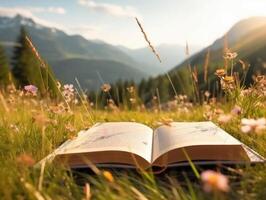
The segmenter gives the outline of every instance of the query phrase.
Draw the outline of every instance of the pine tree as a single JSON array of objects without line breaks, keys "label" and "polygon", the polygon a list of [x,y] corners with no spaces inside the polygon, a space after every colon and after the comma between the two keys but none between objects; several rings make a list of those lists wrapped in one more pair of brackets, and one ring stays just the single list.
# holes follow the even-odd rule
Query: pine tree
[{"label": "pine tree", "polygon": [[30,50],[27,44],[26,37],[26,32],[24,28],[22,27],[20,31],[20,35],[17,42],[19,44],[15,47],[14,51],[13,60],[13,67],[12,72],[18,86],[22,86],[27,85],[30,83],[28,78],[29,74],[28,73],[29,69],[27,58],[30,58],[31,56]]},{"label": "pine tree", "polygon": [[39,90],[42,95],[47,95],[49,91],[50,96],[56,97],[58,93],[56,86],[55,80],[56,80],[50,67],[42,61],[41,61],[36,49],[35,50],[32,43],[31,45],[31,41],[27,40],[27,34],[24,28],[22,26],[18,40],[19,45],[15,48],[14,52],[13,61],[13,67],[12,72],[17,81],[17,85],[20,87],[31,84],[36,86]]},{"label": "pine tree", "polygon": [[9,73],[9,64],[6,56],[4,52],[4,50],[1,45],[0,48],[0,87],[3,88],[7,86],[10,82]]}]

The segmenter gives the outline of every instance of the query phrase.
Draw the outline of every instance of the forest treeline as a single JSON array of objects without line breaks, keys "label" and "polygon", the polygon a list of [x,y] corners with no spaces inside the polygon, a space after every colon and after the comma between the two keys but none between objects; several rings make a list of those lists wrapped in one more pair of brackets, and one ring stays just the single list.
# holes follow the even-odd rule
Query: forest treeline
[{"label": "forest treeline", "polygon": [[[125,106],[129,108],[138,105],[152,105],[156,102],[162,104],[169,101],[176,100],[179,95],[183,95],[187,96],[189,101],[202,103],[206,100],[206,96],[209,98],[223,96],[223,92],[221,89],[220,79],[215,74],[217,69],[225,66],[227,62],[211,62],[206,66],[206,61],[201,66],[197,63],[189,62],[185,61],[183,66],[173,70],[168,73],[142,80],[139,84],[132,81],[119,80],[115,83],[109,84],[107,92],[100,88],[96,91],[91,91],[86,94],[90,102],[94,102],[100,109],[110,104],[117,106]],[[19,89],[23,89],[27,85],[33,85],[37,87],[40,95],[44,97],[59,98],[60,91],[57,86],[58,81],[55,76],[50,66],[42,59],[37,50],[32,43],[25,29],[22,27],[15,47],[14,47],[12,60],[8,61],[2,46],[0,46],[0,86],[3,91],[7,86],[12,85]],[[260,73],[265,73],[265,69],[260,67],[256,62],[252,64],[253,68],[249,69],[250,64],[242,62],[236,62],[232,65],[227,67],[230,72],[230,68],[234,68],[234,73],[230,75],[236,77],[245,77],[245,80],[239,80],[241,85],[250,85],[253,81],[252,76],[259,70],[264,70]],[[86,88],[82,88],[82,91],[86,91]],[[254,61],[256,61],[254,56]]]},{"label": "forest treeline", "polygon": [[12,59],[9,61],[5,53],[3,46],[2,47],[0,43],[0,86],[3,91],[9,87],[7,86],[14,86],[18,89],[22,89],[28,85],[33,85],[37,87],[40,95],[43,96],[48,96],[53,98],[58,96],[58,93],[56,85],[56,79],[49,65],[45,63],[32,43],[25,29],[22,27],[20,31],[20,34],[14,47]]}]

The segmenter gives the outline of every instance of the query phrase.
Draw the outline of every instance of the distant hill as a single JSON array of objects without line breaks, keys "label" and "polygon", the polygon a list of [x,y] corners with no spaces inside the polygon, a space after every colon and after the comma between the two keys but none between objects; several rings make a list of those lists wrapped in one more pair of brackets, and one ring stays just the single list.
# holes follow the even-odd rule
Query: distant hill
[{"label": "distant hill", "polygon": [[[193,90],[192,86],[191,75],[187,67],[189,62],[193,69],[196,66],[198,70],[199,86],[202,92],[208,89],[213,93],[217,78],[214,74],[215,70],[218,68],[224,67],[224,61],[223,57],[224,53],[224,45],[226,40],[230,49],[238,53],[237,57],[234,64],[234,71],[238,71],[241,75],[243,71],[239,62],[239,59],[250,64],[250,66],[245,83],[247,86],[253,82],[252,75],[257,74],[266,74],[266,17],[254,17],[242,20],[234,25],[224,36],[218,39],[212,44],[175,66],[169,73],[173,83],[178,93],[185,93],[191,95]],[[149,91],[145,90],[146,93],[152,93],[158,88],[162,99],[166,99],[163,94],[174,95],[172,87],[166,76],[163,74],[152,79],[148,79],[146,82],[142,83],[142,87],[146,89],[149,85]],[[210,53],[208,71],[208,76],[210,88],[204,83],[204,72],[203,68],[208,50]]]},{"label": "distant hill", "polygon": [[[86,74],[94,74],[94,76],[86,77],[87,76],[78,77],[82,83],[93,82],[97,82],[98,78],[93,71],[98,67],[103,77],[106,77],[105,82],[113,82],[121,78],[118,74],[122,74],[125,77],[137,81],[149,75],[144,66],[140,64],[120,49],[114,46],[100,41],[88,40],[79,35],[69,35],[58,29],[43,26],[34,22],[32,19],[18,15],[12,18],[8,17],[0,17],[0,41],[5,48],[10,59],[12,59],[12,54],[13,48],[16,44],[16,42],[21,26],[24,26],[26,30],[29,34],[34,44],[42,56],[53,68],[58,76],[67,83],[70,83],[69,80],[74,80],[74,75],[71,79],[71,74],[82,75],[86,70]],[[66,68],[61,67],[61,63],[68,67],[71,73],[66,72]],[[94,89],[96,89],[95,83],[89,87],[95,86]],[[68,77],[63,77],[62,75],[68,75]],[[59,69],[63,71],[59,74]],[[114,73],[113,77],[109,76]],[[82,63],[82,67],[78,65]],[[124,73],[128,71],[128,75]],[[57,69],[57,64],[60,65]],[[71,65],[72,69],[69,68]]]},{"label": "distant hill", "polygon": [[0,17],[0,41],[11,44],[11,43],[15,44],[21,26],[24,26],[30,35],[34,43],[38,48],[43,57],[49,61],[68,58],[73,58],[100,59],[109,59],[118,61],[126,63],[134,63],[134,60],[127,55],[116,47],[106,43],[98,41],[88,40],[83,37],[79,35],[69,35],[60,30],[55,28],[47,27],[35,23],[32,19],[18,15],[14,18],[4,17]]},{"label": "distant hill", "polygon": [[[159,63],[156,57],[154,56],[149,47],[142,48],[136,49],[131,49],[121,46],[119,46],[120,49],[129,55],[134,59],[137,60],[145,65],[149,70],[153,72],[154,75],[159,75],[157,74],[163,73],[173,68],[173,66],[177,63],[181,63],[186,58],[185,51],[185,46],[179,45],[162,44],[155,47],[158,52],[159,53],[163,63]],[[202,47],[194,45],[191,45],[193,46],[190,46],[190,51],[192,55],[202,49]]]},{"label": "distant hill", "polygon": [[135,69],[130,66],[123,63],[111,60],[91,60],[93,59],[88,60],[80,58],[74,58],[72,59],[64,59],[66,60],[52,62],[53,69],[55,74],[58,79],[66,83],[72,83],[76,84],[75,78],[77,78],[84,89],[91,90],[97,88],[99,89],[102,84],[102,80],[104,82],[114,83],[118,80],[130,80],[134,79],[136,81],[140,81],[143,76],[143,72]]},{"label": "distant hill", "polygon": [[[198,53],[190,57],[189,60],[192,66],[197,66],[199,69],[199,75],[203,80],[203,67],[208,50],[210,50],[209,69],[209,76],[212,81],[215,78],[213,74],[217,68],[224,66],[223,56],[224,46],[224,41],[227,41],[229,48],[233,51],[237,52],[238,56],[236,60],[235,70],[240,70],[240,63],[237,63],[239,59],[249,63],[251,67],[250,68],[247,76],[246,83],[248,84],[252,82],[251,74],[265,74],[266,72],[265,63],[266,65],[266,17],[252,17],[241,21],[236,24],[222,37],[218,39],[212,44]],[[183,70],[183,73],[185,73],[188,61],[186,60],[178,65],[169,72],[173,74],[179,71]]]},{"label": "distant hill", "polygon": [[[119,72],[114,70],[120,68],[126,71],[131,71],[135,70],[135,73],[131,73],[126,76],[130,79],[137,80],[164,73],[174,66],[174,64],[180,62],[185,59],[185,47],[177,45],[160,45],[156,47],[162,58],[163,62],[160,64],[153,55],[148,47],[133,50],[122,46],[114,46],[99,40],[88,40],[79,35],[69,35],[62,31],[56,28],[48,27],[35,23],[32,19],[19,15],[12,18],[1,16],[0,19],[0,41],[4,46],[7,53],[10,59],[12,58],[12,48],[17,45],[16,42],[21,26],[24,26],[31,38],[33,42],[45,60],[52,65],[63,62],[67,65],[70,60],[73,61],[69,64],[76,67],[71,71],[80,74],[78,65],[73,63],[77,61],[87,62],[88,70],[91,70],[90,65],[94,63],[93,69],[98,61],[100,67],[102,64],[101,60],[105,61],[105,66],[107,70],[102,71],[102,76],[111,77],[105,73],[110,72],[112,69],[115,74],[119,74]],[[196,52],[200,48],[191,46],[191,51]],[[115,79],[108,79],[107,77],[106,82],[115,81]],[[114,63],[119,63],[119,67],[114,67]],[[65,78],[61,76],[62,80],[69,80],[69,78]],[[58,66],[52,66],[54,70],[59,71],[55,68]],[[121,68],[122,64],[125,68]],[[130,66],[130,70],[126,68]],[[138,77],[134,76],[138,73]],[[95,76],[95,80],[99,79]],[[80,82],[87,82],[85,80]]]}]

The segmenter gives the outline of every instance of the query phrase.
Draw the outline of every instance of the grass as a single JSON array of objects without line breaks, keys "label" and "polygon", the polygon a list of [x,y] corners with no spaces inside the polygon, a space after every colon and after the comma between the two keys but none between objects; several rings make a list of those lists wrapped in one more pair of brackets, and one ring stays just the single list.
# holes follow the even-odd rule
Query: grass
[{"label": "grass", "polygon": [[[252,114],[249,113],[256,107],[242,105],[242,114],[235,116],[228,122],[219,122],[219,115],[214,113],[219,109],[229,114],[235,103],[230,102],[223,104],[219,103],[193,106],[189,106],[184,102],[179,103],[176,108],[169,112],[153,109],[139,111],[137,106],[135,110],[124,110],[120,109],[110,110],[104,110],[84,109],[84,104],[71,104],[71,111],[67,112],[63,105],[60,111],[60,105],[54,105],[52,102],[27,95],[18,98],[17,94],[5,94],[4,103],[0,104],[0,190],[0,196],[5,199],[85,199],[84,183],[90,184],[90,191],[87,187],[87,198],[98,199],[212,199],[263,199],[266,194],[266,171],[265,164],[256,166],[244,166],[233,169],[224,167],[220,168],[230,180],[230,189],[228,193],[216,191],[211,193],[204,192],[201,181],[196,179],[194,174],[195,180],[187,177],[194,177],[188,172],[174,171],[157,176],[149,172],[134,173],[129,171],[119,172],[113,171],[107,176],[101,171],[96,175],[82,173],[83,180],[82,184],[75,181],[73,173],[63,166],[47,163],[42,169],[34,167],[33,163],[37,162],[55,149],[67,139],[73,138],[78,131],[92,126],[94,122],[119,121],[133,121],[143,123],[153,128],[157,127],[159,122],[164,123],[170,120],[179,121],[206,121],[206,112],[212,112],[212,120],[234,136],[266,157],[266,135],[265,130],[259,134],[252,132],[247,134],[240,132],[240,120],[245,116],[245,109],[248,109],[248,117],[258,118],[266,115],[265,104],[257,111]],[[261,103],[265,102],[260,98]]]},{"label": "grass", "polygon": [[[225,89],[225,98],[217,102],[207,96],[202,104],[192,104],[186,100],[185,96],[175,94],[175,101],[171,101],[171,110],[166,112],[160,101],[159,94],[153,100],[152,108],[147,109],[138,102],[135,89],[129,89],[131,109],[126,105],[117,106],[110,96],[106,100],[106,109],[98,110],[95,102],[96,110],[87,100],[81,88],[75,90],[69,85],[59,90],[63,98],[61,103],[38,97],[31,91],[18,91],[13,88],[9,89],[4,95],[0,94],[0,196],[4,199],[93,199],[134,199],[138,200],[155,199],[183,199],[187,200],[196,199],[265,199],[266,193],[266,169],[264,164],[253,166],[247,165],[234,168],[223,166],[216,166],[216,171],[222,171],[226,176],[219,174],[209,180],[209,184],[221,177],[229,181],[229,190],[223,191],[216,185],[211,192],[206,192],[203,179],[197,172],[201,173],[204,169],[197,168],[191,163],[191,170],[174,169],[158,176],[148,171],[135,172],[131,171],[108,171],[92,166],[95,174],[87,173],[78,173],[80,180],[77,180],[77,174],[65,167],[58,164],[48,163],[36,168],[35,163],[52,152],[66,140],[75,138],[78,131],[89,128],[96,122],[121,121],[132,121],[142,123],[154,128],[161,124],[168,124],[172,121],[200,121],[211,120],[219,125],[235,137],[265,157],[266,153],[266,129],[257,130],[259,126],[252,126],[250,131],[243,131],[243,118],[254,119],[265,119],[266,113],[266,87],[266,77],[260,78],[254,86],[248,89],[243,88],[234,77],[220,74],[219,77]],[[140,23],[136,19],[146,40],[159,60],[159,56],[152,47]],[[111,88],[105,86],[107,94]],[[194,89],[200,94],[199,88]],[[35,51],[35,57],[39,53]]]}]

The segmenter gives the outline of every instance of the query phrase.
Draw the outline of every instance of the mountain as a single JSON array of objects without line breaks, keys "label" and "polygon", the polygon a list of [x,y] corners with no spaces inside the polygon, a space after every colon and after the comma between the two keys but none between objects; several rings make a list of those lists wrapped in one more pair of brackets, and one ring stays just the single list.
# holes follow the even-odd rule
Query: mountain
[{"label": "mountain", "polygon": [[[249,85],[253,83],[253,75],[266,75],[266,17],[253,17],[239,21],[231,29],[220,38],[215,41],[210,45],[182,62],[169,71],[168,74],[171,79],[172,83],[170,83],[168,77],[164,74],[158,76],[154,78],[151,78],[141,82],[139,89],[141,98],[146,102],[150,101],[158,88],[159,95],[162,101],[166,100],[175,95],[175,92],[188,95],[191,97],[194,95],[191,77],[192,75],[188,68],[188,64],[189,62],[192,68],[197,67],[199,88],[201,92],[208,90],[212,93],[217,90],[216,87],[218,79],[214,74],[216,69],[224,67],[225,63],[223,58],[224,52],[224,44],[228,43],[228,47],[234,52],[238,53],[237,57],[234,61],[234,72],[238,72],[241,78],[243,74],[243,70],[239,61],[240,59],[250,66],[247,72],[247,75],[244,84]],[[205,83],[204,78],[204,67],[208,52],[209,50],[208,68],[207,66],[208,72],[207,76],[208,78],[208,84]],[[228,67],[232,66],[230,61]]]},{"label": "mountain", "polygon": [[[147,70],[151,72],[153,74],[151,75],[156,75],[167,72],[168,70],[172,69],[175,64],[178,63],[182,62],[186,58],[185,51],[186,46],[178,45],[162,44],[155,47],[155,48],[158,52],[161,58],[162,62],[163,63],[159,63],[157,59],[153,53],[151,51],[149,47],[142,48],[136,49],[130,49],[122,46],[118,46],[120,49],[129,55],[134,59],[137,60],[147,67]],[[194,45],[192,45],[191,47],[190,45],[190,50],[191,54],[193,54],[200,50],[202,47]]]},{"label": "mountain", "polygon": [[[79,80],[83,83],[90,82],[92,79],[91,75],[89,80],[84,76],[84,71],[94,71],[98,66],[101,70],[102,76],[106,77],[105,82],[112,82],[117,81],[106,73],[121,74],[129,73],[125,77],[137,81],[149,75],[145,70],[146,68],[118,48],[114,46],[100,41],[88,40],[79,35],[69,35],[59,29],[43,26],[34,22],[32,19],[18,15],[12,18],[8,17],[0,17],[0,41],[4,46],[10,59],[12,56],[13,47],[16,45],[16,41],[20,31],[20,27],[24,26],[38,50],[44,59],[48,61],[48,63],[53,64],[53,69],[57,72],[56,75],[66,81],[71,79],[62,77],[61,74],[67,74],[60,64],[62,63],[69,67],[74,67],[69,70],[78,77],[83,77],[85,80]],[[60,72],[54,64],[59,64],[59,68],[64,72]],[[94,76],[94,81],[98,80],[98,76]],[[82,67],[78,65],[82,63]],[[86,84],[81,86],[86,87]],[[104,67],[107,70],[103,70]],[[113,76],[119,78],[119,76]]]},{"label": "mountain", "polygon": [[52,62],[54,72],[59,80],[68,83],[73,83],[77,86],[75,79],[76,77],[83,88],[87,90],[92,90],[96,88],[100,88],[103,82],[108,82],[113,83],[119,80],[131,80],[133,76],[136,81],[140,81],[143,76],[143,72],[135,69],[130,66],[120,62],[111,60],[95,60],[91,59],[89,60],[81,58],[74,58],[70,59],[67,59],[59,61]]},{"label": "mountain", "polygon": [[47,27],[35,23],[32,19],[18,15],[14,18],[4,17],[0,17],[0,41],[7,43],[15,43],[21,26],[25,27],[34,43],[38,48],[43,57],[49,61],[68,58],[73,58],[100,59],[109,59],[118,61],[126,63],[134,63],[134,60],[114,46],[107,44],[107,43],[90,40],[88,40],[83,37],[79,35],[68,35],[59,29]]},{"label": "mountain", "polygon": [[[203,80],[203,68],[206,56],[209,49],[210,53],[208,71],[210,81],[215,81],[214,73],[216,69],[224,66],[223,54],[224,50],[224,44],[226,40],[229,48],[233,51],[238,53],[238,57],[236,59],[234,68],[237,71],[241,72],[241,66],[238,60],[240,59],[250,64],[250,68],[247,75],[246,84],[252,83],[252,74],[266,74],[266,21],[266,17],[252,17],[247,19],[242,20],[234,25],[224,36],[216,40],[215,42],[198,53],[190,57],[189,60],[192,66],[197,66],[199,70],[199,74],[200,80]],[[188,73],[187,66],[188,60],[186,60],[178,65],[170,71],[170,74],[180,73],[180,76]]]}]

